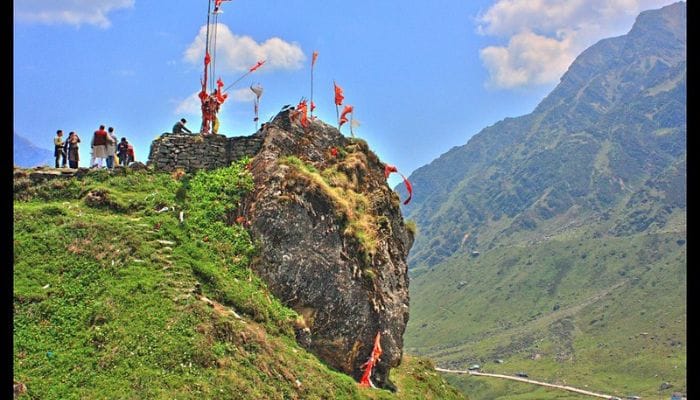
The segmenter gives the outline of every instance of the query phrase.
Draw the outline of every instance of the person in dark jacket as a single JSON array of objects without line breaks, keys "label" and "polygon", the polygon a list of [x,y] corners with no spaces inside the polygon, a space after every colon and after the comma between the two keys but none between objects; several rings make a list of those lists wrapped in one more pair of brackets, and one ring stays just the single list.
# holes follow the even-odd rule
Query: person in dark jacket
[{"label": "person in dark jacket", "polygon": [[191,134],[192,132],[185,126],[186,122],[187,122],[185,118],[182,118],[180,121],[176,122],[172,129],[173,133],[177,134],[185,132]]},{"label": "person in dark jacket", "polygon": [[117,147],[117,151],[119,159],[119,164],[123,166],[127,166],[128,165],[129,155],[129,144],[126,138],[122,137],[120,142]]},{"label": "person in dark jacket", "polygon": [[68,138],[65,142],[64,149],[68,157],[69,167],[72,168],[78,168],[79,158],[79,148],[78,143],[80,143],[80,139],[75,131],[71,131]]}]

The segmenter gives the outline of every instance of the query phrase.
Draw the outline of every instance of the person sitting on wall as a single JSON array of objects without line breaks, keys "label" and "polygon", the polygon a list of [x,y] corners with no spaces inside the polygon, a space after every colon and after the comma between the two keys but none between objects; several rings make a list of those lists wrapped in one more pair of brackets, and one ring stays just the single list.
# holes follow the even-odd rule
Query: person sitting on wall
[{"label": "person sitting on wall", "polygon": [[187,133],[191,134],[192,132],[185,126],[186,122],[187,122],[185,118],[183,118],[176,122],[172,129],[173,134],[178,134],[186,132]]}]

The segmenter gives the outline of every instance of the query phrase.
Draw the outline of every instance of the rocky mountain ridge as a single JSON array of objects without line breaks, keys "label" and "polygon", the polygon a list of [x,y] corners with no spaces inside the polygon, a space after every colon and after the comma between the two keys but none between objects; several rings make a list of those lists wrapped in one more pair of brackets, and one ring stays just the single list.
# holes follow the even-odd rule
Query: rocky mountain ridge
[{"label": "rocky mountain ridge", "polygon": [[[489,247],[494,241],[509,237],[518,232],[540,230],[551,236],[553,227],[549,223],[558,217],[556,226],[580,219],[583,211],[586,219],[603,222],[619,208],[624,212],[632,194],[651,190],[651,185],[661,179],[668,183],[659,198],[664,205],[650,213],[635,229],[663,225],[668,216],[667,207],[673,203],[683,208],[686,135],[686,78],[685,3],[677,3],[659,10],[641,13],[629,34],[601,41],[582,53],[563,76],[559,85],[528,115],[506,119],[479,132],[465,145],[450,150],[431,163],[415,171],[410,177],[416,192],[413,202],[404,209],[408,218],[415,219],[421,231],[410,257],[411,266],[434,265],[458,251]],[[613,233],[631,232],[622,226],[627,217],[605,228]]]}]

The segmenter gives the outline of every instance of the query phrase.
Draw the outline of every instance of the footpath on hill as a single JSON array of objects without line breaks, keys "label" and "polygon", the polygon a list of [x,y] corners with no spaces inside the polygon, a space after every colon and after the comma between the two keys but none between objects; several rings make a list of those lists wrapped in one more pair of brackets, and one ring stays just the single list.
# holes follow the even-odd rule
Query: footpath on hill
[{"label": "footpath on hill", "polygon": [[563,385],[552,384],[521,377],[510,376],[506,375],[480,372],[477,371],[453,370],[436,367],[435,370],[440,372],[451,373],[466,374],[478,376],[485,376],[513,380],[548,387],[560,389],[582,394],[607,399],[616,399],[617,397],[610,395],[585,390]]}]

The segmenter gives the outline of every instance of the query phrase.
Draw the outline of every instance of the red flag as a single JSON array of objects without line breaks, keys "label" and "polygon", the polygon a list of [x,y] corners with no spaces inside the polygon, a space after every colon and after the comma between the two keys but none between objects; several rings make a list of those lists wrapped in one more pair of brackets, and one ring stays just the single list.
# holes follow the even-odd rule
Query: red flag
[{"label": "red flag", "polygon": [[207,51],[205,55],[204,62],[205,66],[209,64],[211,62],[211,58],[209,53]]},{"label": "red flag", "polygon": [[336,157],[337,157],[338,153],[338,149],[336,147],[332,147],[330,150],[331,156]]},{"label": "red flag", "polygon": [[406,177],[401,174],[402,177],[404,181],[404,183],[408,192],[408,198],[402,203],[405,205],[407,205],[411,200],[412,196],[412,192],[413,192],[411,183],[410,183]]},{"label": "red flag", "polygon": [[316,61],[318,57],[318,51],[314,51],[312,55],[312,68],[313,68]]},{"label": "red flag", "polygon": [[335,104],[339,106],[340,104],[341,106],[344,99],[343,93],[343,89],[334,82],[335,98]]},{"label": "red flag", "polygon": [[386,164],[384,173],[385,175],[385,179],[387,179],[389,175],[393,172],[398,172],[397,168],[395,166],[388,164]]},{"label": "red flag", "polygon": [[412,185],[408,179],[402,174],[398,171],[396,167],[392,165],[386,164],[384,172],[385,178],[386,180],[392,172],[399,173],[403,179],[406,188],[408,193],[408,198],[402,204],[406,205],[411,201],[413,192]]},{"label": "red flag", "polygon": [[215,0],[215,10],[218,9],[223,1],[231,1],[229,0]]},{"label": "red flag", "polygon": [[303,99],[296,107],[294,111],[290,115],[291,120],[298,120],[301,125],[305,128],[308,127],[309,122],[307,115],[307,100]]},{"label": "red flag", "polygon": [[310,106],[310,111],[312,112],[314,111],[316,107],[314,102],[312,100]]},{"label": "red flag", "polygon": [[223,85],[224,87],[224,82],[219,77],[216,83],[217,87],[217,89],[215,92],[216,97],[218,102],[222,104],[223,104],[228,96],[228,94],[224,94],[222,91]]},{"label": "red flag", "polygon": [[353,106],[349,105],[346,105],[343,110],[341,114],[340,119],[339,126],[341,126],[346,122],[348,122],[346,115],[352,112],[353,110]]},{"label": "red flag", "polygon": [[266,60],[260,60],[262,61],[258,61],[257,64],[249,69],[249,72],[252,72],[256,70],[265,63]]},{"label": "red flag", "polygon": [[378,332],[375,338],[373,349],[370,356],[366,362],[360,368],[365,368],[364,372],[359,382],[360,386],[367,387],[374,387],[370,379],[371,374],[373,369],[376,365],[379,360],[379,358],[383,352],[380,343],[380,332]]},{"label": "red flag", "polygon": [[307,118],[307,107],[306,100],[304,100],[299,104],[299,108],[301,112],[300,119],[301,124],[304,128],[308,127],[309,122]]}]

